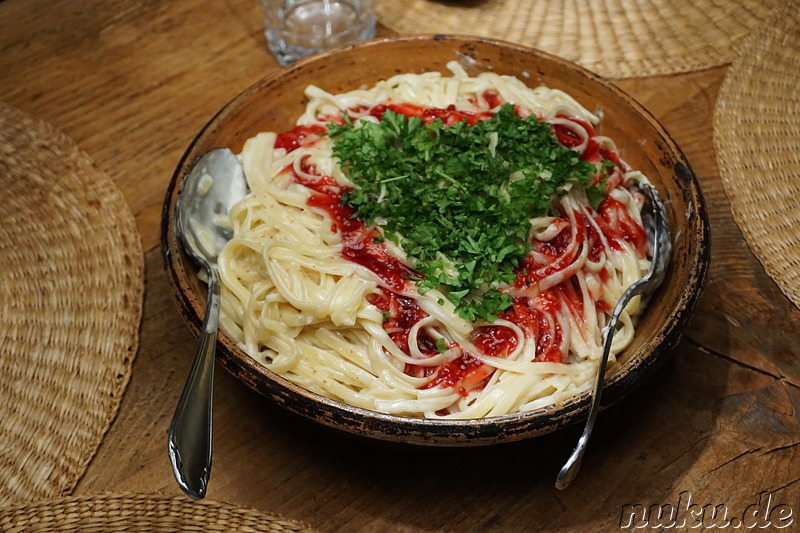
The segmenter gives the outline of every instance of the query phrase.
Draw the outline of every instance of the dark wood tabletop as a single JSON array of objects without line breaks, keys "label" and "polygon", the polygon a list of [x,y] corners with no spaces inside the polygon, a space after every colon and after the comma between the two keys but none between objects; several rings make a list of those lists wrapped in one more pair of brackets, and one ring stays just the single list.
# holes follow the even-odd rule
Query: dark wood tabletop
[{"label": "dark wood tabletop", "polygon": [[[575,444],[580,427],[521,442],[482,448],[436,449],[395,446],[342,435],[282,410],[246,387],[220,368],[216,386],[214,462],[207,498],[259,509],[302,521],[323,532],[615,531],[628,524],[659,530],[654,510],[674,506],[687,525],[713,526],[712,509],[727,511],[728,524],[786,525],[789,532],[800,523],[800,325],[800,312],[780,291],[747,246],[733,218],[719,175],[712,140],[713,109],[727,66],[697,72],[656,77],[612,80],[652,112],[687,154],[707,201],[712,233],[712,260],[706,287],[684,337],[656,375],[621,402],[601,414],[578,479],[565,491],[554,489],[554,477]],[[101,1],[3,0],[0,4],[0,99],[57,127],[74,140],[120,188],[134,213],[145,252],[145,298],[139,350],[120,410],[74,493],[80,495],[118,491],[180,495],[166,455],[166,430],[190,364],[196,342],[173,303],[162,262],[159,238],[162,205],[168,182],[192,138],[225,102],[278,66],[266,48],[256,0]],[[388,28],[378,27],[378,35],[392,35]]]}]

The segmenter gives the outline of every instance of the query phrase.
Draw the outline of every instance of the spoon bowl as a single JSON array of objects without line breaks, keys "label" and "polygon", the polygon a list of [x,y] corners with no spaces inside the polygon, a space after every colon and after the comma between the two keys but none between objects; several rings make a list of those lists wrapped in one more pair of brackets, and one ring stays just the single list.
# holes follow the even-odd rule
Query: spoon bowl
[{"label": "spoon bowl", "polygon": [[247,187],[242,167],[237,158],[230,149],[215,149],[204,154],[196,161],[184,180],[178,199],[176,230],[184,249],[205,272],[208,280],[208,300],[195,358],[169,428],[168,437],[168,453],[176,480],[183,491],[192,499],[202,499],[205,495],[211,467],[212,445],[212,417],[214,364],[220,303],[217,258],[221,250],[232,236],[232,230],[221,222],[233,205],[246,195]]}]

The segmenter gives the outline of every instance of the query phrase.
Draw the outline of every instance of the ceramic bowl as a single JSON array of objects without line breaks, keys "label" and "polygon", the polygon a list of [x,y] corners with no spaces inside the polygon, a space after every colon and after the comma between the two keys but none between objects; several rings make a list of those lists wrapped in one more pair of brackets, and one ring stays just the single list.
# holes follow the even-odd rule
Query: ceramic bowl
[{"label": "ceramic bowl", "polygon": [[[665,280],[639,321],[635,339],[609,371],[603,396],[604,407],[617,402],[651,375],[669,354],[690,319],[706,275],[709,258],[709,227],[701,191],[684,155],[662,126],[642,106],[610,82],[566,60],[519,45],[489,39],[438,35],[418,35],[367,41],[308,58],[270,74],[234,98],[215,115],[195,138],[177,167],[165,198],[162,238],[165,266],[180,311],[195,334],[201,327],[206,297],[205,285],[197,279],[196,267],[183,251],[175,234],[176,201],[184,177],[200,154],[217,147],[228,147],[238,154],[246,139],[262,131],[284,131],[293,127],[304,106],[303,88],[312,83],[334,93],[355,89],[402,72],[446,71],[447,62],[458,59],[472,76],[486,70],[517,76],[533,87],[543,84],[569,93],[591,111],[602,111],[603,117],[599,132],[616,140],[622,156],[632,167],[643,171],[665,199],[674,242],[671,261]],[[387,441],[439,446],[483,445],[518,440],[550,432],[586,419],[589,401],[588,392],[535,411],[475,420],[433,420],[388,415],[350,406],[310,392],[265,369],[237,347],[232,340],[221,332],[218,337],[217,360],[241,381],[287,409],[326,425],[354,434]]]}]

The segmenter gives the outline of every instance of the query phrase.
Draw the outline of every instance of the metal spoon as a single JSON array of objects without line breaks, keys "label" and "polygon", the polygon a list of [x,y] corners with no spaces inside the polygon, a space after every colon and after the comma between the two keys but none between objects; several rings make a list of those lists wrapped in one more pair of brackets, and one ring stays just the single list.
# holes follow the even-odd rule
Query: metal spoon
[{"label": "metal spoon", "polygon": [[232,231],[217,224],[218,217],[226,215],[231,207],[247,194],[247,187],[242,167],[237,158],[229,149],[215,149],[200,157],[185,178],[178,198],[176,231],[187,253],[206,271],[208,279],[208,300],[195,358],[169,428],[168,437],[168,453],[176,480],[183,491],[192,499],[201,499],[205,496],[211,467],[213,382],[215,353],[220,301],[217,268],[218,253],[232,236]]},{"label": "metal spoon", "polygon": [[592,395],[589,414],[583,431],[574,450],[558,474],[555,485],[557,489],[562,490],[569,486],[578,473],[586,447],[599,411],[600,401],[608,359],[619,316],[633,297],[637,295],[650,295],[663,281],[671,250],[671,244],[665,210],[654,187],[646,182],[641,182],[640,189],[646,198],[642,211],[642,222],[652,249],[651,267],[647,274],[628,288],[619,300],[605,329],[606,338]]}]

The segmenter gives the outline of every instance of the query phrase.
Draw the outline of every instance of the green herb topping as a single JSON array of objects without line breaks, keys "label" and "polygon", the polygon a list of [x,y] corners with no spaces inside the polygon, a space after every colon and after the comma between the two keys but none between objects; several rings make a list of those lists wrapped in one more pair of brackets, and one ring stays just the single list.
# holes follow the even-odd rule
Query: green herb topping
[{"label": "green herb topping", "polygon": [[565,195],[564,185],[587,186],[596,170],[594,165],[580,160],[576,152],[561,145],[546,123],[533,116],[523,119],[516,115],[512,105],[506,104],[490,119],[468,126],[466,120],[446,128],[438,118],[429,125],[420,119],[386,111],[378,124],[366,120],[355,124],[346,116],[344,125],[329,125],[328,132],[334,143],[333,153],[356,188],[342,197],[365,223],[379,226],[386,238],[398,244],[410,256],[416,259],[415,269],[423,275],[416,281],[420,294],[438,287],[454,305],[460,316],[473,322],[480,318],[490,322],[512,304],[511,297],[497,290],[499,286],[513,283],[516,277],[514,271],[530,248],[528,237],[530,217],[546,215],[555,195]]}]

